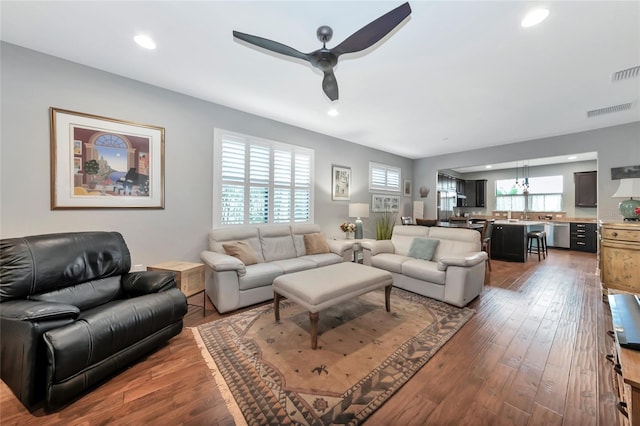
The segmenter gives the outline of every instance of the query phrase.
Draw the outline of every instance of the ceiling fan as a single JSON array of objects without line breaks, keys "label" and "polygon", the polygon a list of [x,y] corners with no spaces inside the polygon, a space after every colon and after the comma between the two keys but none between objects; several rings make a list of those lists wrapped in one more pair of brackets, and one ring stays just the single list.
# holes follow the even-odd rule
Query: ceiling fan
[{"label": "ceiling fan", "polygon": [[324,74],[322,87],[326,95],[333,101],[338,100],[338,85],[333,70],[338,60],[339,56],[343,54],[357,52],[368,48],[379,41],[403,21],[411,12],[411,8],[407,2],[378,18],[354,33],[337,46],[330,49],[325,46],[331,39],[334,31],[328,26],[322,26],[317,29],[317,36],[323,47],[310,53],[304,53],[285,45],[271,40],[233,30],[233,37],[265,49],[288,56],[308,61],[311,65],[320,69]]}]

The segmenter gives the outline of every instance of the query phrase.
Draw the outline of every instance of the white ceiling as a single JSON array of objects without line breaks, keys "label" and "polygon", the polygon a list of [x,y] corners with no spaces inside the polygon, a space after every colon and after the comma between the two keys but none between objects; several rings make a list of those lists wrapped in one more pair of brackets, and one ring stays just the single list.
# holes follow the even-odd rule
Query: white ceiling
[{"label": "white ceiling", "polygon": [[[111,2],[1,1],[1,40],[192,96],[410,158],[419,158],[640,121],[640,77],[612,83],[612,72],[640,65],[640,1],[535,2],[507,1],[411,1],[412,15],[388,37],[364,52],[342,56],[335,71],[341,98],[332,103],[321,90],[322,74],[305,63],[250,47],[233,39],[232,29],[277,41],[308,53],[320,47],[316,34],[317,26],[331,25],[335,35],[327,47],[333,47],[366,24],[402,3],[398,1],[198,2]],[[526,12],[541,4],[551,9],[549,19],[527,30],[519,25]],[[147,52],[133,43],[132,37],[140,31],[153,36],[159,48]],[[631,110],[587,118],[586,111],[632,102]],[[334,106],[340,115],[332,119],[326,112]]]}]

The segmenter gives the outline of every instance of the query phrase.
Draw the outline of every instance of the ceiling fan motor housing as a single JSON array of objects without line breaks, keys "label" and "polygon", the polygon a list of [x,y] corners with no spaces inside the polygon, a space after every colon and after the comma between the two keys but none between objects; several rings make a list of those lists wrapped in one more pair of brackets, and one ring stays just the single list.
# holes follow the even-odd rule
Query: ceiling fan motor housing
[{"label": "ceiling fan motor housing", "polygon": [[320,26],[317,30],[317,37],[323,44],[328,42],[332,39],[333,31],[331,27],[324,25]]}]

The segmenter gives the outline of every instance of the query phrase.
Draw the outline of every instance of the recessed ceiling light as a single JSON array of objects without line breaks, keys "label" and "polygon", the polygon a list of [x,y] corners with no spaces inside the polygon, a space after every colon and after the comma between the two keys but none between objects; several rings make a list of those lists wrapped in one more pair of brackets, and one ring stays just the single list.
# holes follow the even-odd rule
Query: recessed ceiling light
[{"label": "recessed ceiling light", "polygon": [[156,45],[154,41],[148,36],[143,34],[139,34],[134,37],[134,41],[140,46],[144,48],[152,50],[156,48]]},{"label": "recessed ceiling light", "polygon": [[547,18],[549,14],[549,9],[535,9],[528,13],[522,21],[521,24],[522,27],[527,28],[539,24]]},{"label": "recessed ceiling light", "polygon": [[485,168],[487,169],[491,169],[492,167],[492,165],[486,165]]},{"label": "recessed ceiling light", "polygon": [[337,109],[333,108],[327,112],[328,115],[332,117],[336,117],[339,113],[338,113]]},{"label": "recessed ceiling light", "polygon": [[577,156],[570,156],[569,155],[568,160],[573,160],[577,159]]}]

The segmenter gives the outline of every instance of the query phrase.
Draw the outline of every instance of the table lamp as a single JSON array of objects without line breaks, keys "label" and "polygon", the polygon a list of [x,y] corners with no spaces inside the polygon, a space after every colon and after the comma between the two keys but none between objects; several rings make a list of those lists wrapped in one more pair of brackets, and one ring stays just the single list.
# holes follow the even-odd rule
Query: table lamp
[{"label": "table lamp", "polygon": [[635,212],[636,208],[640,207],[640,200],[634,200],[633,197],[640,198],[640,178],[630,178],[628,179],[621,179],[617,190],[612,197],[617,198],[629,198],[628,200],[624,200],[619,203],[619,209],[625,220],[638,220],[638,216]]},{"label": "table lamp", "polygon": [[355,235],[355,239],[363,239],[363,224],[361,218],[369,218],[369,204],[363,203],[349,203],[349,217],[356,217],[355,225],[356,225]]}]

